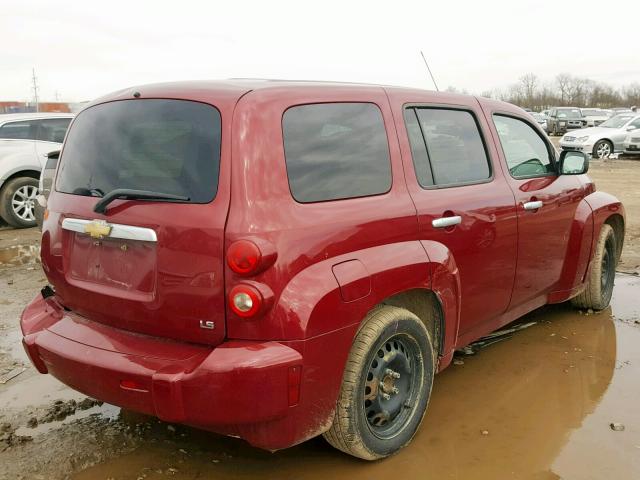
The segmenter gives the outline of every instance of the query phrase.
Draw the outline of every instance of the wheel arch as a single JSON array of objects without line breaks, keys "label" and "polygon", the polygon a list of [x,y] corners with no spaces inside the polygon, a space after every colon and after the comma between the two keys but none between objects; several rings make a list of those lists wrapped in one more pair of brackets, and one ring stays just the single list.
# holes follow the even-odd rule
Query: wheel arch
[{"label": "wheel arch", "polygon": [[591,208],[593,213],[593,237],[590,258],[593,256],[593,251],[601,230],[602,225],[607,224],[612,227],[616,236],[616,253],[619,261],[623,246],[626,220],[625,210],[623,204],[614,196],[605,192],[597,191],[584,198]]},{"label": "wheel arch", "polygon": [[444,320],[444,315],[441,302],[436,293],[429,289],[417,288],[413,288],[393,295],[381,301],[378,305],[388,305],[406,309],[418,317],[427,329],[434,343],[434,350],[439,355],[443,355],[444,343],[444,335],[446,327]]},{"label": "wheel arch", "polygon": [[8,182],[14,179],[23,177],[32,178],[38,181],[40,176],[40,171],[32,169],[19,169],[14,171],[10,172],[6,178],[0,182],[0,188],[4,187]]}]

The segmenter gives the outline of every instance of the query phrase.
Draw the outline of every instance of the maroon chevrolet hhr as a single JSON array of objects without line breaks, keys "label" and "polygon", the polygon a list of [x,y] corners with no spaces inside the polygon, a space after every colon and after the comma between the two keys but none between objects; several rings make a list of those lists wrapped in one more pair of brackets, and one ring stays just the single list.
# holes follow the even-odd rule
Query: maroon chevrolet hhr
[{"label": "maroon chevrolet hhr", "polygon": [[427,408],[434,375],[450,364],[454,351],[545,304],[569,301],[581,308],[604,309],[609,303],[624,236],[624,208],[616,198],[597,190],[587,175],[588,159],[582,152],[556,152],[533,118],[515,106],[483,98],[392,87],[330,83],[240,80],[149,85],[123,90],[97,100],[76,116],[66,136],[44,217],[41,262],[49,283],[26,308],[21,319],[24,346],[35,367],[81,392],[121,407],[244,439],[258,447],[276,451],[321,434],[336,448],[369,461],[391,455],[413,439]]}]

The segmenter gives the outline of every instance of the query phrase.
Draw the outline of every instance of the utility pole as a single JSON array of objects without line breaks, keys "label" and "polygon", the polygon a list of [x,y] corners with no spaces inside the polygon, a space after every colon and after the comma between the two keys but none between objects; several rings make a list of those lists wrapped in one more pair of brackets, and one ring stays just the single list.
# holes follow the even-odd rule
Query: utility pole
[{"label": "utility pole", "polygon": [[435,79],[433,75],[426,59],[422,51],[420,51],[420,53],[423,59],[431,78],[436,89],[436,91],[439,91],[439,89],[436,83]]},{"label": "utility pole", "polygon": [[32,87],[34,95],[35,106],[36,112],[39,112],[39,104],[38,89],[37,78],[35,72],[35,68],[33,68],[32,71],[32,79],[33,85]]}]

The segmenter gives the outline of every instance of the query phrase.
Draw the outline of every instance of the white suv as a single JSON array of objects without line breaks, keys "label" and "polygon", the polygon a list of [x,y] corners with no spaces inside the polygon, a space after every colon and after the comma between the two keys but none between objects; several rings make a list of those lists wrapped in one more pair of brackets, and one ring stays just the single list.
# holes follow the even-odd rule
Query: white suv
[{"label": "white suv", "polygon": [[19,228],[36,226],[35,210],[39,176],[46,163],[48,153],[60,149],[69,124],[73,118],[73,114],[35,113],[0,115],[0,217],[10,225]]}]

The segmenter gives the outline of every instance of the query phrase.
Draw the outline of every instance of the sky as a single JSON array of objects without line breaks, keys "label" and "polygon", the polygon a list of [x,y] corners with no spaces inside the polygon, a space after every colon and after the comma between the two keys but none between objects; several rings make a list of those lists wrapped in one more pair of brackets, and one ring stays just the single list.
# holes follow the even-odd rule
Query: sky
[{"label": "sky", "polygon": [[85,101],[128,86],[176,80],[221,79],[238,77],[331,80],[376,83],[435,89],[420,55],[423,50],[440,89],[451,87],[475,93],[509,86],[525,73],[534,72],[543,81],[551,81],[559,73],[568,73],[619,86],[640,81],[640,0],[531,1],[527,0],[423,1],[274,1],[112,0],[106,2],[51,0],[0,0],[0,100],[32,100],[32,69],[36,70],[41,100]]}]

